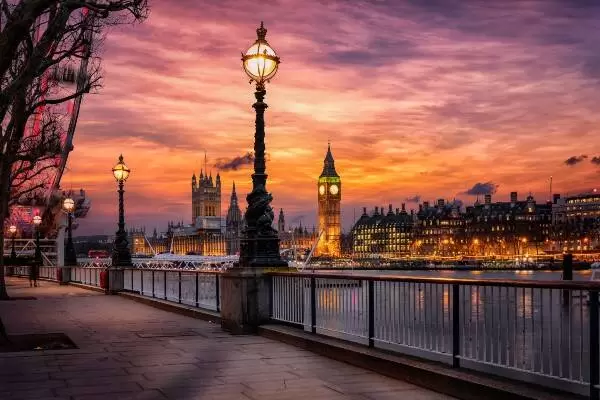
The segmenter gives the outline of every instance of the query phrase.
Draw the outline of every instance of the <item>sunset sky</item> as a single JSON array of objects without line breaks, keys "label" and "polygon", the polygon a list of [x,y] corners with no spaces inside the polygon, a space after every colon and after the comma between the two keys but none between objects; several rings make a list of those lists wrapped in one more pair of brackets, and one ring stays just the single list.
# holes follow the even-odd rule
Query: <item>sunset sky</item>
[{"label": "sunset sky", "polygon": [[[264,2],[237,0],[153,0],[150,18],[142,24],[111,29],[102,48],[104,88],[85,98],[63,187],[84,188],[92,201],[92,210],[80,224],[76,234],[111,234],[116,230],[117,192],[111,170],[121,152],[132,173],[126,185],[126,225],[164,230],[168,220],[191,222],[190,176],[200,171],[206,149],[209,169],[216,176],[216,163],[252,152],[254,127],[253,90],[241,68],[240,54],[254,42],[261,19],[268,30],[267,40],[283,59],[278,74],[267,88],[267,115],[268,190],[274,195],[273,209],[284,208],[288,221],[313,226],[317,204],[317,180],[330,138],[337,171],[342,177],[342,225],[347,231],[363,208],[393,204],[395,208],[408,199],[458,198],[470,205],[476,198],[468,193],[472,188],[497,187],[496,199],[508,200],[509,191],[518,191],[521,198],[532,192],[540,202],[547,199],[551,174],[555,193],[578,192],[600,186],[600,149],[600,8],[591,1],[520,1],[280,0]],[[250,184],[251,164],[234,171],[220,171],[224,186],[222,210],[226,213],[233,179],[243,207]],[[416,202],[407,202],[407,208],[417,208]]]}]

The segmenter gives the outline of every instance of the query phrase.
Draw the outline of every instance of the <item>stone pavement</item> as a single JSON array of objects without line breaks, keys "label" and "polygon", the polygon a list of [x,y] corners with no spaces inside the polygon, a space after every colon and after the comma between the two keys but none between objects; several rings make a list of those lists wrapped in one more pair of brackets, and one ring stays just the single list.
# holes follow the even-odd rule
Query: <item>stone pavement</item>
[{"label": "stone pavement", "polygon": [[79,349],[38,352],[0,353],[0,400],[86,399],[130,399],[143,400],[166,399],[263,400],[324,399],[381,400],[390,399],[433,400],[452,399],[447,396],[326,358],[298,348],[258,336],[232,336],[222,331],[218,325],[157,309],[117,296],[108,296],[83,289],[43,281],[39,288],[29,288],[26,279],[8,278],[9,293],[14,296],[35,296],[38,300],[20,300],[0,302],[0,312],[9,334],[66,332]]}]

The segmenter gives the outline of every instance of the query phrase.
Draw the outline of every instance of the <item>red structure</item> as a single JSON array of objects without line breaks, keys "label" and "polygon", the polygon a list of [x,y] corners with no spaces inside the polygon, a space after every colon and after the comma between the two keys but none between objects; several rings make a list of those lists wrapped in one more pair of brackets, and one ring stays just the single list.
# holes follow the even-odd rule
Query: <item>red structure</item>
[{"label": "red structure", "polygon": [[[39,106],[27,125],[24,142],[39,136],[45,121],[51,118],[59,122],[56,128],[60,137],[61,152],[55,156],[39,161],[31,168],[21,169],[18,174],[19,165],[15,165],[15,174],[20,186],[15,192],[21,193],[26,191],[27,195],[16,199],[16,205],[11,208],[10,216],[6,222],[11,225],[17,225],[22,233],[27,236],[32,232],[32,216],[39,214],[43,219],[41,229],[43,235],[47,237],[57,235],[57,217],[61,212],[63,193],[59,190],[61,178],[64,172],[69,153],[73,148],[73,139],[83,95],[79,95],[70,100],[54,105]],[[88,67],[94,30],[85,28],[84,39],[76,56],[66,59],[53,68],[47,70],[39,82],[40,100],[49,99],[57,99],[69,96],[75,93],[82,93],[88,82]],[[84,217],[91,204],[85,197],[85,192],[81,191],[74,195],[76,206],[75,217]],[[78,17],[84,26],[92,26],[93,15],[86,9]],[[45,24],[40,19],[34,37],[38,41],[44,34]]]}]

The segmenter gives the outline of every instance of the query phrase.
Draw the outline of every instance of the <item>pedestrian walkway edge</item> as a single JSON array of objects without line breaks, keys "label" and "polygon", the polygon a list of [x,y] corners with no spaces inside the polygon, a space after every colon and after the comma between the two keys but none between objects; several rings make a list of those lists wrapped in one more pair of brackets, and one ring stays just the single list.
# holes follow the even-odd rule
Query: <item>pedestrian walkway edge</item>
[{"label": "pedestrian walkway edge", "polygon": [[211,322],[220,323],[221,318],[218,313],[207,310],[181,304],[175,303],[169,301],[140,295],[136,293],[126,292],[119,292],[118,295],[156,308],[186,316]]},{"label": "pedestrian walkway edge", "polygon": [[584,397],[568,393],[561,392],[484,374],[478,372],[452,368],[439,363],[419,360],[404,356],[393,354],[377,349],[371,349],[363,346],[304,332],[296,328],[278,325],[264,325],[259,328],[260,335],[299,347],[330,358],[401,380],[432,390],[465,400],[503,400],[507,399],[516,400],[582,400]]}]

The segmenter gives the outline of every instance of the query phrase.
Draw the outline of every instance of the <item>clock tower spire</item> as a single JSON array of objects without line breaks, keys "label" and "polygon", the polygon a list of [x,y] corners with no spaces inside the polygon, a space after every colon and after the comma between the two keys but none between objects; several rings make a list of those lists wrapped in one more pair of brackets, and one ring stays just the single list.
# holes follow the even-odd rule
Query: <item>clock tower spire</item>
[{"label": "clock tower spire", "polygon": [[323,170],[318,180],[317,191],[318,189],[318,217],[320,238],[316,249],[317,255],[339,257],[341,252],[340,244],[341,226],[340,210],[341,196],[341,179],[335,169],[335,162],[331,150],[331,146],[328,142],[328,147],[324,162]]}]

